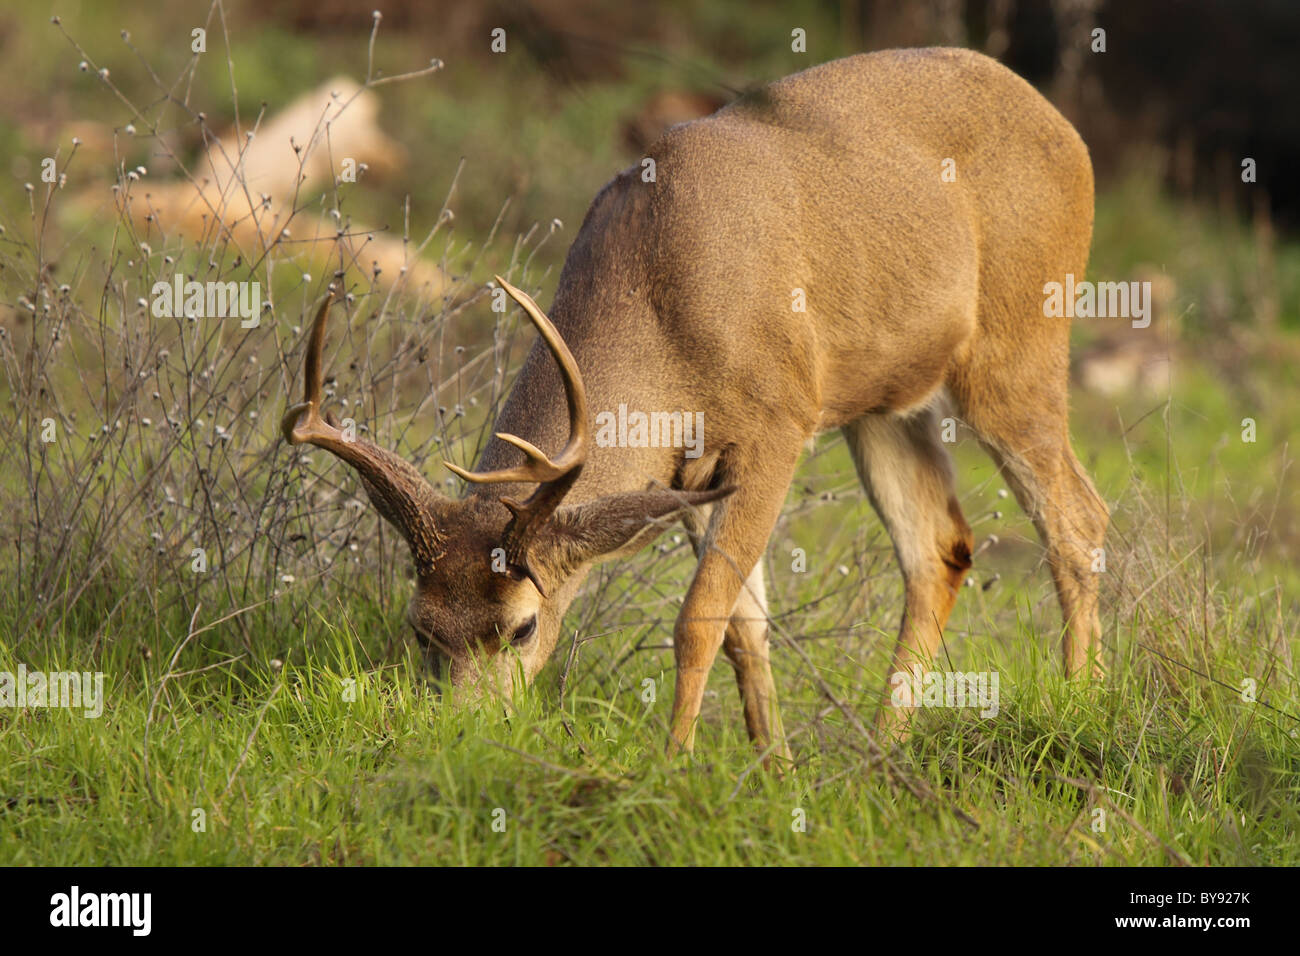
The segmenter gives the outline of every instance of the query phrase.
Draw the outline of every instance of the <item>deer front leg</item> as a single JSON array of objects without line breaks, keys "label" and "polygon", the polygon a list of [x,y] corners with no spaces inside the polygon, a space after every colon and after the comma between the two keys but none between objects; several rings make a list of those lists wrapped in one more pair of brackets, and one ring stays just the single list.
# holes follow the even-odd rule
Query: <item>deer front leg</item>
[{"label": "deer front leg", "polygon": [[667,751],[670,756],[693,750],[696,721],[699,716],[708,675],[722,641],[729,616],[728,591],[733,601],[740,588],[731,586],[724,580],[711,581],[707,588],[699,588],[700,576],[698,572],[674,629],[674,655],[676,666],[675,688]]},{"label": "deer front leg", "polygon": [[780,769],[780,764],[792,762],[792,756],[785,738],[769,656],[768,618],[762,561],[755,566],[742,589],[725,631],[723,650],[735,669],[747,728],[751,740],[760,753],[770,752],[763,762],[766,769]]},{"label": "deer front leg", "polygon": [[[765,769],[780,769],[780,762],[792,763],[792,756],[784,734],[776,689],[771,670],[768,611],[764,574],[760,558],[742,588],[725,630],[722,648],[734,669],[748,733],[758,753],[769,754],[764,760]],[[684,515],[684,523],[697,559],[704,554],[708,518],[714,509],[706,505]]]},{"label": "deer front leg", "polygon": [[[699,564],[674,628],[674,655],[677,668],[668,753],[693,750],[694,736],[709,671],[724,640],[734,609],[752,613],[755,595],[745,592],[746,582],[756,567],[781,509],[801,446],[796,443],[779,455],[768,454],[755,456],[760,468],[730,470],[726,481],[740,486],[731,498],[716,505],[710,530],[701,543]],[[765,640],[762,657],[742,662],[741,681],[749,733],[765,743],[780,738],[781,724],[767,664]],[[747,640],[745,650],[759,651],[759,644]],[[754,676],[746,694],[745,670]],[[784,757],[789,754],[782,740],[778,752]]]}]

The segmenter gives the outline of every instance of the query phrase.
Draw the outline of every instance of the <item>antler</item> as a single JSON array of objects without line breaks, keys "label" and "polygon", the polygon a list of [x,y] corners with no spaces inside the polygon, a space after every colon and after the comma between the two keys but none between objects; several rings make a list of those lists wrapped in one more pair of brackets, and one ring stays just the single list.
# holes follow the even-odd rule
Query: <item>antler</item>
[{"label": "antler", "polygon": [[304,372],[304,401],[289,407],[280,425],[285,439],[290,444],[309,443],[328,451],[355,467],[375,508],[404,535],[421,572],[430,569],[438,553],[440,541],[434,520],[444,500],[409,462],[361,437],[350,438],[336,425],[331,413],[321,414],[322,371],[321,359],[327,318],[334,296],[331,288],[315,317],[306,352]]},{"label": "antler", "polygon": [[541,593],[546,594],[528,559],[528,550],[537,533],[550,518],[579,476],[588,454],[590,431],[586,392],[576,361],[555,327],[530,296],[496,275],[496,280],[526,312],[549,347],[560,368],[569,411],[570,439],[564,448],[554,460],[525,439],[506,433],[496,433],[496,437],[524,451],[527,460],[519,466],[482,473],[469,472],[447,461],[446,467],[465,480],[478,483],[528,482],[540,485],[523,503],[505,496],[500,499],[513,516],[503,535],[507,562],[529,577]]}]

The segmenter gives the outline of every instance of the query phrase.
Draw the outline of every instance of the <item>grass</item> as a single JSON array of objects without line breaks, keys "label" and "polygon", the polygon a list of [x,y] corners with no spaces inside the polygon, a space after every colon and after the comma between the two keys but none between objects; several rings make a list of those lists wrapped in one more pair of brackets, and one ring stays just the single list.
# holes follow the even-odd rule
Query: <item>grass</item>
[{"label": "grass", "polygon": [[[84,664],[106,672],[108,707],[99,721],[58,710],[24,712],[0,725],[1,861],[17,864],[742,864],[1294,864],[1299,860],[1295,722],[1242,701],[1236,692],[1171,671],[1142,648],[1147,642],[1178,641],[1174,620],[1119,635],[1111,660],[1113,678],[1098,686],[1071,685],[1058,678],[1048,635],[1030,623],[957,652],[960,660],[1000,672],[1003,700],[993,720],[951,710],[922,712],[914,738],[898,756],[901,776],[931,795],[922,801],[868,763],[863,742],[784,654],[778,669],[800,767],[784,779],[754,770],[729,679],[718,667],[694,762],[669,761],[661,754],[672,667],[666,652],[645,652],[615,672],[608,642],[584,657],[561,701],[552,667],[510,715],[451,710],[428,694],[417,667],[401,653],[387,665],[373,623],[385,616],[376,609],[343,604],[320,609],[301,634],[262,635],[298,646],[285,663],[224,660],[197,636],[173,656],[168,629],[149,614],[122,620],[110,652]],[[808,645],[835,694],[859,713],[868,713],[876,688],[853,659],[871,641],[847,640],[844,646]],[[77,634],[46,650],[51,666],[83,667]],[[1200,664],[1222,673],[1240,673],[1239,648]],[[659,690],[646,704],[645,680]]]}]

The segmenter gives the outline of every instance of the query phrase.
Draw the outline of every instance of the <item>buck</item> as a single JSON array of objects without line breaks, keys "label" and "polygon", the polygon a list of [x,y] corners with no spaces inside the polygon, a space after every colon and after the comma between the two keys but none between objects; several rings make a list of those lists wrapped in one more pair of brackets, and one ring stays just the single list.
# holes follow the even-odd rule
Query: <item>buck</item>
[{"label": "buck", "polygon": [[[952,406],[990,453],[1041,537],[1063,615],[1062,654],[1068,676],[1099,672],[1097,584],[1091,554],[1101,546],[1109,514],[1071,449],[1067,424],[1068,318],[1044,315],[1044,286],[1085,272],[1092,228],[1093,182],[1088,150],[1070,124],[1027,83],[991,59],[965,50],[884,51],[834,61],[779,80],[706,118],[672,128],[651,148],[657,174],[647,183],[640,164],[617,176],[598,193],[568,254],[548,318],[527,294],[497,277],[539,331],[474,471],[446,465],[472,486],[460,501],[441,496],[410,463],[358,436],[350,442],[321,409],[321,362],[329,297],[315,318],[305,356],[305,401],[289,409],[282,425],[288,442],[316,444],[354,466],[377,511],[400,531],[410,546],[418,582],[407,616],[415,635],[448,670],[452,687],[510,690],[515,667],[531,682],[556,647],[564,614],[593,564],[640,548],[672,521],[684,522],[699,561],[672,631],[676,669],[668,751],[691,750],[708,674],[720,647],[734,666],[749,736],[770,758],[788,758],[771,671],[762,556],[809,436],[840,428],[869,499],[891,537],[904,582],[904,606],[892,670],[914,678],[926,672],[972,558],[972,534],[955,497],[953,467],[940,435],[940,410]],[[592,416],[619,408],[702,412],[702,446],[695,458],[678,448],[592,444]],[[887,686],[877,725],[905,735],[909,710],[890,706]]]}]

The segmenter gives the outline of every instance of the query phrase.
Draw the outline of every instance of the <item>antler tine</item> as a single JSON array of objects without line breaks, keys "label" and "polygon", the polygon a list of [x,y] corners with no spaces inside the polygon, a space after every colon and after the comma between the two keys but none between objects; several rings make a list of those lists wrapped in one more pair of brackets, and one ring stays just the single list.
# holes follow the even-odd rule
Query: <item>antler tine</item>
[{"label": "antler tine", "polygon": [[557,481],[582,468],[588,453],[590,430],[586,391],[576,361],[556,328],[528,294],[515,287],[498,275],[494,278],[526,312],[549,347],[560,368],[570,417],[570,439],[564,448],[554,460],[525,439],[506,433],[496,433],[496,437],[522,450],[527,459],[524,465],[488,472],[470,472],[449,462],[445,463],[447,468],[465,480],[476,483],[500,483],[513,482],[546,483]]},{"label": "antler tine", "polygon": [[369,497],[381,515],[395,526],[406,539],[421,571],[432,567],[440,552],[440,540],[435,521],[442,503],[436,491],[413,465],[392,452],[377,446],[364,437],[347,435],[334,424],[331,416],[321,414],[322,384],[322,354],[327,318],[335,296],[332,288],[317,312],[309,337],[304,365],[304,401],[289,407],[280,424],[285,440],[291,444],[309,443],[330,452],[355,468]]},{"label": "antler tine", "polygon": [[335,293],[330,288],[315,317],[308,342],[304,366],[304,401],[288,408],[281,422],[282,432],[286,441],[292,444],[312,443],[317,444],[343,441],[343,436],[340,431],[321,416],[322,370],[322,355],[326,323]]},{"label": "antler tine", "polygon": [[468,481],[476,483],[499,482],[534,482],[551,481],[563,476],[566,470],[559,466],[534,445],[512,434],[497,432],[496,437],[523,450],[528,459],[527,463],[513,468],[484,473],[471,472],[449,462],[444,462],[445,466],[456,475]]},{"label": "antler tine", "polygon": [[[524,309],[550,348],[561,370],[570,419],[570,439],[556,460],[556,466],[562,468],[580,467],[586,459],[590,433],[586,390],[576,361],[556,328],[528,294],[514,287],[500,276],[494,277]],[[511,436],[505,439],[526,451],[530,449],[540,455],[539,451],[520,439]]]}]

